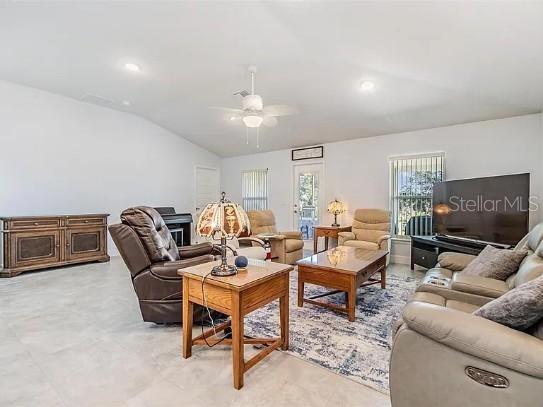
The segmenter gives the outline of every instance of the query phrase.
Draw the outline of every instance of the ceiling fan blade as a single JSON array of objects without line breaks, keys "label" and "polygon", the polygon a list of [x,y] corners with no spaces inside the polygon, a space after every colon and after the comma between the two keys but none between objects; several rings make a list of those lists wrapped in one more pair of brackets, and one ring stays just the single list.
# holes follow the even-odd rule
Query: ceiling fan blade
[{"label": "ceiling fan blade", "polygon": [[230,108],[215,106],[211,106],[210,108],[212,109],[219,110],[223,112],[227,113],[231,115],[237,115],[241,116],[243,114],[243,110],[239,109]]},{"label": "ceiling fan blade", "polygon": [[263,124],[268,127],[274,127],[278,124],[278,120],[273,116],[264,116],[263,119]]},{"label": "ceiling fan blade", "polygon": [[263,110],[263,114],[269,116],[284,116],[298,114],[299,110],[293,107],[286,105],[268,105],[270,106],[265,106]]}]

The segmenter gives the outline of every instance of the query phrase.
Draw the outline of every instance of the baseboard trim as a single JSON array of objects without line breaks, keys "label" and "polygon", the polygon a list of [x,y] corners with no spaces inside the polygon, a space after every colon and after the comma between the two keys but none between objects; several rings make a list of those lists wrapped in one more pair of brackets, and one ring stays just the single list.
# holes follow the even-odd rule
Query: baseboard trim
[{"label": "baseboard trim", "polygon": [[404,264],[409,265],[410,263],[410,257],[408,256],[396,255],[392,255],[391,258],[391,263],[396,264]]}]

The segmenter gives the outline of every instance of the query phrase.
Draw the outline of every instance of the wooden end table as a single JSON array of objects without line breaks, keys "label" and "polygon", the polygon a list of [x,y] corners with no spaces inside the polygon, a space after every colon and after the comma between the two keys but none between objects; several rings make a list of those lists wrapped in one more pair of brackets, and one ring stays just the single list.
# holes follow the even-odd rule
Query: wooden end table
[{"label": "wooden end table", "polygon": [[314,237],[314,254],[316,254],[318,249],[318,237],[324,237],[325,241],[325,251],[328,250],[329,238],[331,237],[337,239],[340,232],[351,232],[351,226],[327,226],[319,225],[313,227]]},{"label": "wooden end table", "polygon": [[[230,316],[229,320],[215,327],[215,332],[220,332],[231,326],[232,339],[223,339],[220,344],[228,344],[232,345],[233,365],[233,380],[234,388],[239,389],[243,387],[243,374],[255,365],[274,350],[280,347],[284,350],[288,350],[289,338],[289,274],[294,268],[289,265],[250,259],[247,271],[240,272],[236,275],[225,277],[216,277],[209,274],[213,266],[220,262],[210,262],[179,270],[178,273],[183,276],[183,358],[190,358],[193,345],[204,345],[206,341],[210,344],[216,343],[221,340],[214,336],[214,330],[210,329],[193,339],[192,335],[193,315],[193,305],[197,304],[207,306]],[[277,338],[244,338],[244,316],[276,299],[280,301],[280,324],[281,336]],[[244,344],[262,344],[269,345],[246,362],[244,356]]]},{"label": "wooden end table", "polygon": [[[337,311],[347,313],[350,322],[355,321],[355,315],[357,295],[357,288],[374,284],[381,284],[382,289],[386,289],[386,261],[387,251],[377,250],[372,250],[343,246],[339,246],[334,249],[316,254],[298,261],[298,306],[303,307],[304,302],[328,308]],[[308,298],[304,297],[305,283],[309,283],[334,289],[335,290]],[[345,291],[346,299],[346,306],[342,307],[334,304],[315,300],[319,298],[334,294]],[[376,273],[380,273],[380,279],[372,278]]]}]

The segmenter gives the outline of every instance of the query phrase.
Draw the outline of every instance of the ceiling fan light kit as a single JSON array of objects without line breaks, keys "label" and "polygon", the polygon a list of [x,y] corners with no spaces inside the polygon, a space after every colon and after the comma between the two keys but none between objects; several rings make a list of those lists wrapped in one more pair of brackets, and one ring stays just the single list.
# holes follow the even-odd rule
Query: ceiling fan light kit
[{"label": "ceiling fan light kit", "polygon": [[259,128],[263,121],[263,117],[256,115],[247,115],[242,118],[242,120],[247,127],[252,128]]}]

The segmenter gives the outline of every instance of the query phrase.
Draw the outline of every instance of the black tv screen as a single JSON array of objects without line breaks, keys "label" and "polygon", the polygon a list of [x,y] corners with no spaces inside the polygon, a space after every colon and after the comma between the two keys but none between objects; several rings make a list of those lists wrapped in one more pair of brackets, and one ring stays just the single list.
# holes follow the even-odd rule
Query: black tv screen
[{"label": "black tv screen", "polygon": [[474,239],[489,242],[514,245],[528,233],[529,215],[530,174],[520,174],[448,181],[435,184],[433,190],[433,234]]}]

